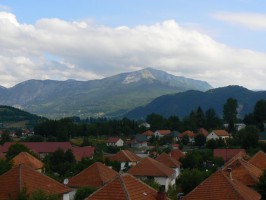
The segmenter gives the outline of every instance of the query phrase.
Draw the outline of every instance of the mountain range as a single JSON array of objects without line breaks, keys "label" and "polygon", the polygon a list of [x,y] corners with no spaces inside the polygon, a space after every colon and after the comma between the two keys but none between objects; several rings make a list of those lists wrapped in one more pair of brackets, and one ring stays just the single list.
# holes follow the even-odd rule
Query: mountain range
[{"label": "mountain range", "polygon": [[205,92],[192,90],[168,95],[164,95],[155,99],[150,103],[145,106],[134,109],[125,115],[126,117],[136,119],[143,119],[149,114],[154,113],[162,115],[165,117],[168,117],[172,115],[180,116],[181,117],[188,116],[192,110],[196,110],[200,106],[204,112],[205,111],[211,108],[213,108],[218,116],[222,118],[223,111],[223,107],[226,102],[228,98],[233,98],[237,100],[238,104],[238,116],[242,117],[246,114],[253,112],[254,107],[257,101],[262,99],[266,100],[266,91],[252,91],[240,86],[226,86],[228,87],[223,87],[209,90]]},{"label": "mountain range", "polygon": [[119,74],[99,80],[82,81],[70,80],[65,81],[45,80],[29,80],[18,84],[13,87],[9,88],[0,87],[0,105],[4,105],[13,106],[35,114],[51,118],[60,118],[69,116],[90,117],[97,117],[101,116],[110,117],[118,117],[123,115],[136,107],[143,106],[147,104],[157,97],[168,94],[173,94],[190,90],[206,91],[212,88],[207,82],[187,78],[180,76],[175,76],[162,71],[149,68],[137,71]]}]

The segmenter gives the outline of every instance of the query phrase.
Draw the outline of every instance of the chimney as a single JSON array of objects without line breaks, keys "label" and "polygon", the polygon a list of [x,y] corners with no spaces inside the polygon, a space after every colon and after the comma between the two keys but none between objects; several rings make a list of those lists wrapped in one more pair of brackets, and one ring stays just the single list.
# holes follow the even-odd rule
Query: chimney
[{"label": "chimney", "polygon": [[232,168],[227,168],[227,173],[228,171],[230,180],[233,180],[232,173]]}]

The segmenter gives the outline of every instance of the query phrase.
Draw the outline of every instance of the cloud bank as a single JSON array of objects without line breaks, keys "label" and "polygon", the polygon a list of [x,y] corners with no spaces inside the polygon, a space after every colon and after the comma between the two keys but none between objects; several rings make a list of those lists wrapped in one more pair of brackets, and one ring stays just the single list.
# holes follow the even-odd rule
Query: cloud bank
[{"label": "cloud bank", "polygon": [[219,20],[221,20],[232,24],[237,25],[254,30],[261,30],[266,31],[266,14],[248,13],[237,13],[219,12],[221,13],[217,13],[213,14],[213,17]]},{"label": "cloud bank", "polygon": [[27,79],[45,79],[64,80],[68,79],[87,80],[101,78],[123,72],[136,70],[148,67],[159,69],[175,74],[206,81],[215,87],[237,84],[253,89],[265,87],[265,79],[266,73],[264,69],[266,61],[266,54],[244,49],[235,49],[217,42],[207,35],[181,26],[173,20],[164,21],[150,26],[142,25],[131,28],[123,26],[115,28],[94,24],[89,21],[66,21],[58,19],[41,19],[34,24],[25,24],[18,22],[14,14],[6,12],[0,12],[0,26],[5,28],[0,28],[0,85],[9,87]]}]

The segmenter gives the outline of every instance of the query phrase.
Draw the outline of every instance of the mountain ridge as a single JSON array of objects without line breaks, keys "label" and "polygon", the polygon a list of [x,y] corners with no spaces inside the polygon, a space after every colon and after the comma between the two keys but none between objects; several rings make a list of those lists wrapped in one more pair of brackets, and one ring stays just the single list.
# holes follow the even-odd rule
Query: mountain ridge
[{"label": "mountain ridge", "polygon": [[72,116],[89,117],[108,116],[106,117],[120,116],[134,108],[148,103],[156,97],[166,94],[171,94],[193,89],[205,91],[212,88],[207,82],[172,75],[162,71],[150,68],[146,68],[138,71],[124,73],[96,80],[83,81],[69,80],[64,81],[48,80],[39,80],[33,79],[22,82],[10,88],[0,90],[0,104],[17,107],[26,111],[43,116],[54,118]]},{"label": "mountain ridge", "polygon": [[191,111],[196,109],[200,106],[205,112],[208,109],[213,108],[221,118],[222,114],[223,106],[228,98],[233,98],[237,100],[239,105],[239,117],[243,117],[244,115],[249,113],[253,111],[254,106],[258,100],[266,99],[266,91],[261,91],[255,92],[241,86],[233,86],[229,86],[211,89],[205,92],[192,90],[181,92],[176,94],[164,95],[160,97],[156,98],[151,102],[145,106],[139,107],[132,110],[125,115],[127,117],[137,119],[141,119],[145,118],[148,114],[155,113],[168,117],[172,115],[176,115],[182,117],[188,116]]}]

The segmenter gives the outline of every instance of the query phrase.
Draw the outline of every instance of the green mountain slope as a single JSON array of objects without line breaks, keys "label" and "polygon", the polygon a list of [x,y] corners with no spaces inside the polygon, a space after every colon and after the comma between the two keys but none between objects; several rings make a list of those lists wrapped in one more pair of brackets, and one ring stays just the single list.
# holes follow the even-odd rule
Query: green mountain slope
[{"label": "green mountain slope", "polygon": [[167,94],[171,94],[192,89],[197,90],[205,91],[211,88],[209,84],[205,82],[172,75],[162,71],[149,68],[133,72],[120,74],[100,80],[84,81],[80,81],[70,80],[66,81],[40,80],[30,80],[19,84],[0,93],[0,104],[14,106],[39,115],[55,118],[70,116],[90,117],[103,116],[112,117],[117,116],[121,116],[130,110],[139,106],[145,105],[155,98]]},{"label": "green mountain slope", "polygon": [[182,117],[186,116],[193,110],[197,109],[199,105],[205,112],[208,108],[212,108],[216,111],[219,116],[222,116],[223,106],[228,98],[233,98],[237,99],[239,106],[239,117],[244,116],[244,115],[253,111],[254,106],[258,100],[262,99],[266,99],[266,91],[261,91],[255,92],[239,86],[229,86],[221,88],[212,89],[205,92],[197,91],[188,91],[175,94],[167,95],[162,96],[157,98],[150,103],[143,107],[139,107],[127,113],[125,116],[136,119],[144,119],[148,114],[155,113],[168,117],[172,115],[176,115]]}]

